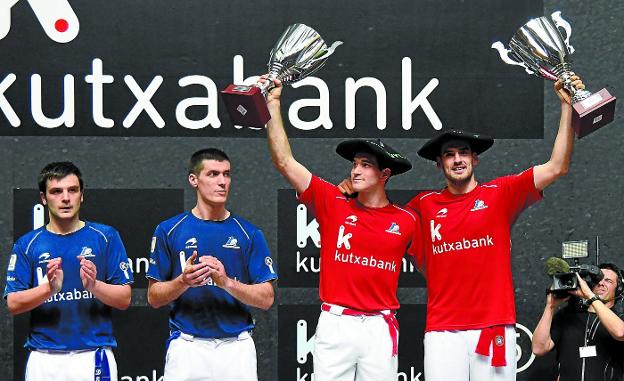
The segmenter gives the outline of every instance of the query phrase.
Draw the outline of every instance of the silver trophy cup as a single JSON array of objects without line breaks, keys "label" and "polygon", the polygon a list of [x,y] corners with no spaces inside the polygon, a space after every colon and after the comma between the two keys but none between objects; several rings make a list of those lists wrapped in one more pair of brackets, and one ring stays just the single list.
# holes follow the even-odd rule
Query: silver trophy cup
[{"label": "silver trophy cup", "polygon": [[285,85],[291,84],[313,74],[323,66],[327,59],[342,42],[337,40],[329,47],[317,31],[303,24],[293,24],[286,29],[271,51],[268,65],[268,80],[259,86],[231,85],[221,92],[232,122],[237,125],[262,128],[270,118],[265,98],[270,90],[275,86],[273,80],[278,79]]},{"label": "silver trophy cup", "polygon": [[[614,118],[615,104],[615,99],[605,88],[594,94],[584,90],[578,90],[572,85],[571,54],[575,51],[569,41],[572,32],[570,24],[561,17],[561,11],[556,11],[549,17],[541,17],[532,19],[517,30],[509,42],[509,50],[499,41],[492,44],[492,48],[496,49],[505,63],[523,67],[527,73],[554,81],[561,80],[563,86],[572,96],[572,104],[575,111],[572,123],[578,138],[580,138],[611,122]],[[559,27],[565,31],[565,38],[561,35]]]}]

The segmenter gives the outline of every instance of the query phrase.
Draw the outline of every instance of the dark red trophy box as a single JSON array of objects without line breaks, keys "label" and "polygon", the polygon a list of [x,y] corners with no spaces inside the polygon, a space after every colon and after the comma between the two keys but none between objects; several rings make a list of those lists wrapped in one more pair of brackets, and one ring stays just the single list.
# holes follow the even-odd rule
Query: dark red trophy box
[{"label": "dark red trophy box", "polygon": [[264,128],[265,124],[270,120],[270,115],[266,104],[266,100],[259,87],[255,86],[236,85],[231,84],[221,92],[223,100],[227,109],[231,120],[233,124],[248,127]]},{"label": "dark red trophy box", "polygon": [[606,89],[602,89],[583,100],[573,104],[573,109],[572,126],[578,138],[579,139],[593,132],[614,120],[616,98],[611,95]]}]

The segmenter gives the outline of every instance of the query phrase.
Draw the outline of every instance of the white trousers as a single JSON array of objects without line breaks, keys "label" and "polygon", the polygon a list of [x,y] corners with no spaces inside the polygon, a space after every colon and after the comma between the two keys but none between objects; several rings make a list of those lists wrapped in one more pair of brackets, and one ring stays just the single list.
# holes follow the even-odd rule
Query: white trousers
[{"label": "white trousers", "polygon": [[505,329],[505,357],[507,365],[503,367],[492,367],[491,362],[492,347],[490,350],[490,358],[474,353],[482,330],[444,331],[432,331],[425,333],[424,342],[424,371],[426,381],[516,381],[516,333],[513,325],[507,325]]},{"label": "white trousers", "polygon": [[398,356],[392,356],[393,343],[390,337],[388,325],[381,315],[373,316],[359,316],[337,315],[324,311],[320,315],[316,331],[315,344],[313,352],[314,364],[314,381],[396,381],[398,365]]},{"label": "white trousers", "polygon": [[163,381],[257,381],[257,362],[255,345],[249,333],[243,331],[238,338],[216,339],[200,339],[184,334],[170,342],[167,352]]},{"label": "white trousers", "polygon": [[[26,381],[94,381],[95,363],[95,350],[79,351],[61,353],[57,352],[33,351],[30,354],[27,361],[25,378]],[[106,353],[109,365],[111,381],[117,381],[118,377],[117,372],[117,365],[112,350],[107,348]]]}]

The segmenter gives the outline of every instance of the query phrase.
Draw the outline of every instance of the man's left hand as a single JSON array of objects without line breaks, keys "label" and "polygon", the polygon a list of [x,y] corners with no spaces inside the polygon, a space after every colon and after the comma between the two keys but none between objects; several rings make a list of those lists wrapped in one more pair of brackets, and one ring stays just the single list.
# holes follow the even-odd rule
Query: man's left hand
[{"label": "man's left hand", "polygon": [[209,275],[212,279],[215,285],[221,288],[225,288],[225,287],[230,280],[221,261],[219,261],[216,257],[210,256],[200,256],[200,262],[206,262],[209,268],[210,268]]},{"label": "man's left hand", "polygon": [[[564,103],[571,104],[571,96],[569,92],[565,89],[561,80],[557,80],[554,85],[554,89],[561,102]],[[584,90],[585,86],[580,78],[576,74],[572,73],[571,80],[572,78],[572,85],[575,89],[580,90]]]},{"label": "man's left hand", "polygon": [[97,277],[97,269],[95,264],[91,261],[87,259],[82,256],[78,256],[80,263],[80,276],[84,289],[91,292],[95,286],[97,280],[96,275]]}]

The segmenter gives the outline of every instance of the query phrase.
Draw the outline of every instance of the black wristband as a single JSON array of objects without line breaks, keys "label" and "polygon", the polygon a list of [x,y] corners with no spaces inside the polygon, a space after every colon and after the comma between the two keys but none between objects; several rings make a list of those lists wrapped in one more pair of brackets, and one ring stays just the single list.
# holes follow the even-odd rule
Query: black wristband
[{"label": "black wristband", "polygon": [[594,301],[599,301],[603,302],[602,301],[597,295],[594,295],[593,297],[587,300],[587,305],[591,305]]}]

